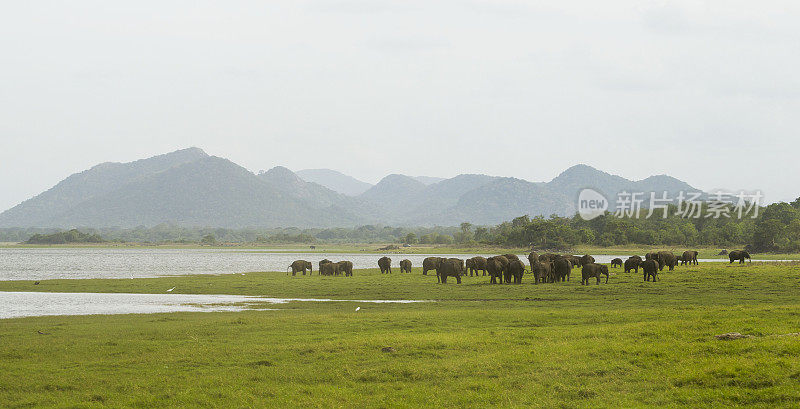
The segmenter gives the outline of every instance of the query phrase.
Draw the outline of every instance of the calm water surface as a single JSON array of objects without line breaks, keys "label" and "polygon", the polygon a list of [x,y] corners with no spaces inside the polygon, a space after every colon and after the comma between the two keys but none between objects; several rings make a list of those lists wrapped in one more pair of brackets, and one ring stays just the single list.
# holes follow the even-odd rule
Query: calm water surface
[{"label": "calm water surface", "polygon": [[[255,303],[281,304],[288,302],[317,302],[346,301],[364,303],[410,303],[427,301],[397,300],[342,300],[320,299],[276,298],[232,295],[170,294],[87,293],[8,292],[0,292],[0,319],[54,315],[83,315],[108,314],[186,312],[239,311],[253,307]],[[263,311],[269,308],[258,308]]]}]

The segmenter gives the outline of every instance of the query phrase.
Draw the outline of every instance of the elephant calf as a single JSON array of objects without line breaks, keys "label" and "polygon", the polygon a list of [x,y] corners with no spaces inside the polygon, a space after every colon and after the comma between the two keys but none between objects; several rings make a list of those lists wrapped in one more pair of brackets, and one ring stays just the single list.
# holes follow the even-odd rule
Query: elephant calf
[{"label": "elephant calf", "polygon": [[411,273],[412,264],[410,260],[406,259],[402,260],[401,260],[399,264],[400,268],[400,273]]},{"label": "elephant calf", "polygon": [[609,277],[608,266],[594,263],[591,263],[582,265],[582,278],[581,285],[589,285],[589,278],[596,278],[596,282],[599,286],[601,278],[601,275],[606,275],[606,280],[605,282],[607,285]]},{"label": "elephant calf", "polygon": [[621,258],[615,258],[611,260],[611,266],[612,268],[617,267],[621,267],[623,266],[623,262]]}]

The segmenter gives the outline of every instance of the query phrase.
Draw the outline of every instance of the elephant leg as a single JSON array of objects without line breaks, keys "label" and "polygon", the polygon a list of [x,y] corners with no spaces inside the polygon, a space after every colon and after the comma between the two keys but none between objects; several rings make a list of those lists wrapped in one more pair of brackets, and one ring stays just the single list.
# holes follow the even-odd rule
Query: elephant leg
[{"label": "elephant leg", "polygon": [[461,279],[460,275],[458,275],[456,276],[457,284],[461,284]]}]

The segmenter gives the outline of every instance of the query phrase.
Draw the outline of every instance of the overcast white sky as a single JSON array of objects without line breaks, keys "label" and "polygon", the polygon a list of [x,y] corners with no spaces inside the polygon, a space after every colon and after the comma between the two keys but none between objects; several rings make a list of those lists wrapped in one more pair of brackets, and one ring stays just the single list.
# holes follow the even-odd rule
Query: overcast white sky
[{"label": "overcast white sky", "polygon": [[577,1],[573,2],[360,0],[340,1],[145,1],[115,2],[97,1],[6,1],[0,14],[0,211],[53,186],[68,175],[105,161],[129,161],[194,145],[256,171],[281,164],[291,169],[332,168],[373,183],[389,173],[451,177],[460,173],[484,173],[546,182],[571,165],[581,162],[634,180],[665,172],[700,188],[762,189],[770,202],[800,197],[800,137],[800,1]]}]

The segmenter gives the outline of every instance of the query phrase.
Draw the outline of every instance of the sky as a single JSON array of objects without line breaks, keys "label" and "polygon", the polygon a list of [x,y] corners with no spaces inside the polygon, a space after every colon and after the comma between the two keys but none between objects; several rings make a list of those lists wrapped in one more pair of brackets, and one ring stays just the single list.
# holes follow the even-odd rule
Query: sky
[{"label": "sky", "polygon": [[450,177],[466,172],[548,181],[573,164],[582,163],[632,179],[667,173],[702,189],[762,190],[768,202],[800,197],[800,185],[792,177],[800,172],[800,74],[800,3],[793,1],[468,1],[403,0],[279,1],[117,1],[72,1],[7,2],[0,19],[0,211],[48,189],[71,174],[105,161],[126,162],[192,146],[231,160],[255,172],[282,164],[290,169],[331,168],[372,183],[391,173]]}]

